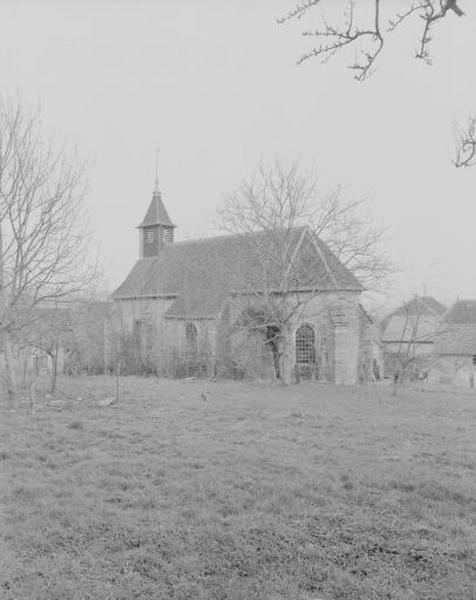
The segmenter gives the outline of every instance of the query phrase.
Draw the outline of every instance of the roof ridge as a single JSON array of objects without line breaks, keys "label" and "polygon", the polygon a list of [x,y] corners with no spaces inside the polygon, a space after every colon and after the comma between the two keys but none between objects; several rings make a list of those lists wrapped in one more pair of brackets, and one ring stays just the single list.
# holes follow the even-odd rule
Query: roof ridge
[{"label": "roof ridge", "polygon": [[[238,286],[243,294],[250,286],[259,290],[263,285],[263,277],[275,277],[279,272],[275,263],[269,260],[263,265],[253,250],[262,246],[265,258],[273,247],[273,240],[283,238],[292,240],[289,254],[293,255],[293,248],[299,254],[304,247],[303,241],[308,241],[309,229],[302,225],[292,227],[235,234],[218,235],[172,243],[164,246],[158,256],[142,258],[138,260],[124,282],[113,293],[113,298],[142,297],[157,297],[164,294],[177,295],[166,315],[198,313],[206,315],[219,311],[225,298]],[[310,251],[311,269],[306,269],[306,256],[302,265],[298,260],[299,289],[320,292],[362,289],[352,273],[332,254],[323,241],[317,240],[316,245],[309,243],[309,250],[305,245],[306,253]]]},{"label": "roof ridge", "polygon": [[271,232],[284,231],[298,231],[306,229],[306,226],[295,226],[287,228],[286,227],[269,230],[265,229],[253,232],[224,234],[220,235],[207,237],[203,238],[198,238],[187,240],[176,241],[168,247],[178,245],[183,245],[195,243],[204,243],[217,240],[230,239],[236,239],[249,237],[259,235],[264,235]]}]

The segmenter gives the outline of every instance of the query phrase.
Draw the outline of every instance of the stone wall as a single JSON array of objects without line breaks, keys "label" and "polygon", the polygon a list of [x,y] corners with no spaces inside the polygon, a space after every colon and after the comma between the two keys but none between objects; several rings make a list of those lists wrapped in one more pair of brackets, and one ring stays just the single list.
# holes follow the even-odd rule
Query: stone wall
[{"label": "stone wall", "polygon": [[158,334],[163,333],[166,337],[172,332],[166,331],[163,315],[173,302],[173,298],[161,298],[157,299],[138,299],[116,300],[114,304],[119,326],[125,330],[132,333],[135,320],[144,320],[149,322],[156,330]]},{"label": "stone wall", "polygon": [[[315,333],[316,367],[313,376],[320,380],[346,384],[356,383],[358,378],[358,365],[360,345],[360,317],[359,294],[350,292],[301,294],[299,298],[300,304],[297,309],[291,296],[289,300],[289,311],[293,313],[286,330],[283,334],[281,368],[282,377],[285,382],[291,383],[296,381],[295,337],[297,329],[304,324],[311,325]],[[231,298],[224,308],[217,325],[217,360],[239,365],[244,371],[245,376],[262,377],[274,376],[272,354],[263,337],[249,335],[246,331],[235,326],[244,308],[256,301],[249,296],[236,296]]]},{"label": "stone wall", "polygon": [[183,354],[187,352],[186,327],[188,323],[193,323],[197,330],[197,359],[207,363],[209,371],[213,370],[212,360],[215,352],[215,321],[211,319],[195,319],[165,318],[164,315],[174,299],[139,299],[135,300],[121,300],[115,302],[116,312],[116,329],[132,335],[134,328],[134,322],[141,321],[148,323],[154,339],[150,351],[152,360],[161,365],[168,360],[172,353]]},{"label": "stone wall", "polygon": [[[155,328],[157,339],[156,349],[158,354],[168,352],[172,348],[186,350],[185,330],[187,322],[193,322],[198,330],[198,353],[209,356],[215,364],[213,370],[231,376],[244,376],[256,378],[272,378],[274,374],[273,354],[261,333],[250,334],[245,328],[237,326],[242,311],[254,301],[250,296],[232,296],[225,304],[217,320],[164,318],[164,314],[173,299],[131,300],[116,302],[118,315],[123,325],[128,331],[132,331],[135,320],[148,319]],[[315,335],[316,364],[311,376],[319,380],[345,384],[355,384],[359,379],[359,358],[362,353],[362,314],[359,304],[359,294],[352,292],[300,294],[298,308],[293,297],[289,297],[289,310],[292,314],[283,337],[280,369],[284,381],[290,383],[295,382],[297,377],[295,344],[296,332],[301,325],[308,324],[313,328]]]},{"label": "stone wall", "polygon": [[381,342],[381,334],[380,327],[369,319],[366,313],[361,309],[361,318],[359,347],[358,378],[359,383],[365,383],[382,379],[384,374],[383,353]]}]

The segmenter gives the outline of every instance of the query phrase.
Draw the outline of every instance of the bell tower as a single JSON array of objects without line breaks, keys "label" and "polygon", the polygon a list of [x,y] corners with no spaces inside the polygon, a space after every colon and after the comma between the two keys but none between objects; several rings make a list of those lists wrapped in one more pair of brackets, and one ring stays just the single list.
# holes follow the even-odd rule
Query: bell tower
[{"label": "bell tower", "polygon": [[140,258],[157,257],[165,244],[173,243],[174,237],[174,229],[176,226],[172,223],[163,203],[160,190],[159,191],[157,172],[156,176],[152,199],[145,216],[138,228],[140,232]]}]

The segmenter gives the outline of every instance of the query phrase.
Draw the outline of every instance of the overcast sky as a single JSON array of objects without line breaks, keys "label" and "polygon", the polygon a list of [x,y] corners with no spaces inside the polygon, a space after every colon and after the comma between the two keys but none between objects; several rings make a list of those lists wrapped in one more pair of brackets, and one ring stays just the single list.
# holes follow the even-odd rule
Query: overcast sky
[{"label": "overcast sky", "polygon": [[226,193],[250,176],[258,159],[300,160],[317,171],[323,192],[343,184],[350,198],[369,194],[369,208],[374,219],[391,227],[391,254],[404,268],[393,293],[399,298],[424,291],[450,303],[456,296],[476,298],[476,170],[457,170],[450,164],[453,122],[465,119],[470,108],[476,108],[476,13],[469,0],[460,1],[471,13],[463,19],[450,18],[434,31],[432,68],[413,60],[416,21],[394,36],[382,55],[376,73],[365,83],[356,83],[342,58],[323,65],[313,60],[298,68],[294,61],[310,44],[298,35],[302,27],[312,27],[313,14],[304,22],[279,27],[274,20],[293,5],[293,0],[182,0],[135,2],[0,2],[0,70],[2,91],[19,92],[27,102],[41,102],[44,125],[59,141],[66,139],[77,145],[79,153],[91,164],[89,206],[110,290],[122,281],[138,256],[138,234],[134,228],[141,220],[150,201],[154,177],[154,148],[160,147],[159,179],[164,201],[177,229],[177,240],[213,234],[213,218]]}]

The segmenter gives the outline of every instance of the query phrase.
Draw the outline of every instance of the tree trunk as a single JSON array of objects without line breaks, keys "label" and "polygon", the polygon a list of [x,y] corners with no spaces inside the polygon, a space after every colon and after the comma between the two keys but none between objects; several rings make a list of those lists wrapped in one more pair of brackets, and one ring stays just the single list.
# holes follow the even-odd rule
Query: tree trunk
[{"label": "tree trunk", "polygon": [[36,404],[36,381],[33,376],[29,384],[29,389],[28,387],[29,395],[29,402],[30,410],[33,414],[35,412]]},{"label": "tree trunk", "polygon": [[393,379],[393,385],[392,396],[396,397],[398,394],[398,387],[400,384],[402,380],[401,373],[399,372],[394,374]]},{"label": "tree trunk", "polygon": [[121,369],[121,365],[120,361],[117,361],[116,366],[116,403],[119,403],[120,389],[120,385],[119,381]]},{"label": "tree trunk", "polygon": [[50,355],[52,362],[51,374],[50,385],[50,393],[54,394],[56,387],[57,374],[58,358],[58,345],[56,342],[55,352],[51,355]]},{"label": "tree trunk", "polygon": [[276,326],[267,326],[265,332],[266,340],[269,345],[272,355],[273,359],[274,373],[276,379],[281,381],[281,369],[280,364],[281,360],[280,343],[280,329]]},{"label": "tree trunk", "polygon": [[16,398],[18,389],[16,373],[15,366],[15,359],[13,353],[12,344],[10,336],[8,332],[4,331],[3,333],[4,347],[4,352],[6,367],[6,377],[7,393],[12,402]]},{"label": "tree trunk", "polygon": [[278,348],[276,344],[275,343],[271,343],[270,345],[273,359],[274,373],[276,379],[279,380],[281,379],[280,356],[280,353]]},{"label": "tree trunk", "polygon": [[[3,340],[3,348],[6,370],[6,382],[8,397],[13,403],[17,395],[17,384],[11,338],[9,333],[4,329],[1,333]],[[7,312],[8,304],[7,291],[4,285],[3,243],[3,229],[0,221],[0,322],[5,323],[7,319]]]}]

